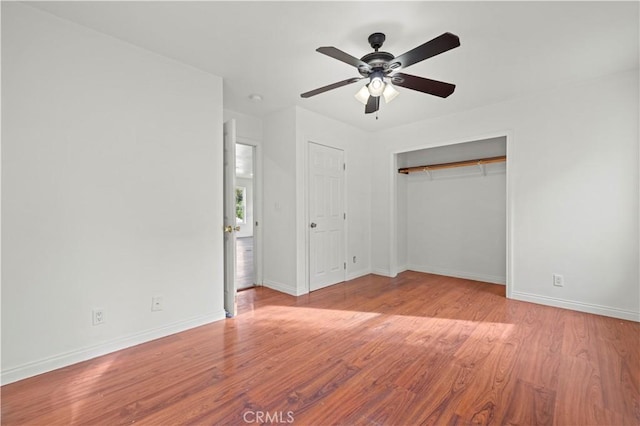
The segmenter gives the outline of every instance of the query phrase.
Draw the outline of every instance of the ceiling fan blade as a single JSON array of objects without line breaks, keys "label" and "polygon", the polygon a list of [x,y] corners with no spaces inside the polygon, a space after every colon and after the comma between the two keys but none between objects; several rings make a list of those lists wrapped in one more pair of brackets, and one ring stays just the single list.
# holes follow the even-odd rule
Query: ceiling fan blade
[{"label": "ceiling fan blade", "polygon": [[359,78],[351,78],[338,82],[329,85],[307,92],[301,94],[300,96],[303,98],[308,98],[327,91],[344,86],[350,84],[354,83],[360,80],[365,77],[361,77]]},{"label": "ceiling fan blade", "polygon": [[334,47],[331,46],[327,47],[321,47],[315,50],[320,53],[322,53],[333,58],[353,66],[357,68],[363,68],[370,69],[369,65],[361,60],[338,49]]},{"label": "ceiling fan blade", "polygon": [[397,57],[392,62],[393,64],[398,63],[401,65],[395,67],[401,67],[405,68],[416,63],[437,55],[457,47],[460,46],[460,41],[457,35],[447,32]]},{"label": "ceiling fan blade", "polygon": [[453,84],[411,75],[400,73],[396,73],[391,78],[392,83],[395,85],[437,96],[445,98],[452,94],[454,91],[456,86]]},{"label": "ceiling fan blade", "polygon": [[367,114],[375,112],[379,110],[380,97],[369,96],[369,98],[365,108],[365,114]]}]

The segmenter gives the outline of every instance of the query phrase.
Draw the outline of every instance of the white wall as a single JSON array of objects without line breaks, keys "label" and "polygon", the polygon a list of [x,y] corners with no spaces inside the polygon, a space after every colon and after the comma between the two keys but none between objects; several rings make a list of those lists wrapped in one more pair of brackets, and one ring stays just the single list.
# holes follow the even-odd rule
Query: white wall
[{"label": "white wall", "polygon": [[263,285],[290,294],[297,294],[296,276],[297,264],[296,227],[296,129],[295,124],[296,116],[295,109],[291,108],[266,115],[263,120],[263,220],[262,232],[263,240]]},{"label": "white wall", "polygon": [[226,122],[231,119],[236,119],[236,134],[238,139],[258,145],[262,139],[263,135],[263,128],[262,119],[252,116],[227,109],[223,109],[223,120]]},{"label": "white wall", "polygon": [[[2,246],[2,379],[5,383],[208,322],[223,318],[222,206],[222,79],[51,16],[20,3],[2,3]],[[94,307],[105,308],[106,323],[95,327],[90,324]],[[164,295],[164,311],[151,312],[151,297]]]},{"label": "white wall", "polygon": [[424,173],[413,173],[406,177],[407,214],[406,219],[407,237],[408,269],[418,271],[504,284],[506,279],[506,168],[504,163],[485,165],[486,177],[475,167],[469,167],[434,171],[431,178]]},{"label": "white wall", "polygon": [[[543,92],[532,96],[383,131],[376,135],[377,145],[372,162],[372,229],[373,269],[389,273],[395,272],[395,209],[387,208],[396,198],[392,153],[507,134],[509,160],[507,178],[511,215],[511,263],[508,278],[512,297],[542,303],[636,320],[640,319],[638,227],[639,205],[638,143],[639,105],[638,69],[579,84],[559,91]],[[564,274],[565,287],[553,287],[552,273]]]},{"label": "white wall", "polygon": [[346,248],[347,258],[347,279],[370,273],[370,213],[369,209],[371,189],[369,179],[370,146],[367,133],[348,125],[300,108],[294,107],[268,115],[263,120],[264,132],[264,285],[294,295],[306,294],[309,290],[307,264],[308,213],[307,208],[307,177],[306,167],[308,142],[311,141],[344,150],[346,163],[347,223]]},{"label": "white wall", "polygon": [[[409,242],[408,243],[409,235],[409,200],[408,187],[409,175],[399,174],[396,177],[396,206],[397,218],[395,224],[396,228],[397,262],[397,272],[399,273],[409,269],[409,263],[410,263],[408,250]],[[394,170],[398,170],[398,162],[395,163]],[[411,231],[414,232],[416,230],[411,225]]]}]

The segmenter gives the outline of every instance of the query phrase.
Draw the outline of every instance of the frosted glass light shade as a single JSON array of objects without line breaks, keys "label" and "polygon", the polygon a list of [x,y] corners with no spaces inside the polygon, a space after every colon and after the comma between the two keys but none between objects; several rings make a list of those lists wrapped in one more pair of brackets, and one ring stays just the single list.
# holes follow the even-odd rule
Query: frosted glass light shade
[{"label": "frosted glass light shade", "polygon": [[399,92],[389,83],[387,83],[382,94],[384,98],[386,103],[389,103],[399,95]]},{"label": "frosted glass light shade", "polygon": [[368,90],[367,85],[365,85],[355,94],[355,98],[360,102],[365,105],[367,104],[370,95]]},{"label": "frosted glass light shade", "polygon": [[371,81],[367,87],[370,95],[376,97],[382,95],[386,85],[381,77],[376,76],[371,78]]}]

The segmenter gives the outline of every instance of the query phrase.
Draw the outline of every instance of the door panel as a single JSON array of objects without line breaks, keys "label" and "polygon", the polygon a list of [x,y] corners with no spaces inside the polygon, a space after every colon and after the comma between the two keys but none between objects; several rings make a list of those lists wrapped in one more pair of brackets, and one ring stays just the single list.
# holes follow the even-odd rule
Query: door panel
[{"label": "door panel", "polygon": [[228,316],[232,317],[236,315],[236,286],[235,281],[236,259],[236,236],[235,189],[236,185],[235,180],[235,154],[236,136],[235,119],[224,123],[224,169],[223,173],[224,177],[223,181],[224,189],[224,204],[223,208],[224,212],[224,284],[224,308]]},{"label": "door panel", "polygon": [[344,281],[345,277],[344,257],[344,154],[342,150],[336,149],[313,143],[309,143],[309,215],[310,219],[309,238],[309,252],[310,290],[314,290]]}]

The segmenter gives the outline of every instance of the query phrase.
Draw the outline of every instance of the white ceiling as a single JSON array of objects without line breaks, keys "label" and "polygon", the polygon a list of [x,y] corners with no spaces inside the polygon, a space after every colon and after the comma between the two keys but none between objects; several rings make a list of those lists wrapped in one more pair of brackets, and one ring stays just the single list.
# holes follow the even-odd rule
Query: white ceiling
[{"label": "white ceiling", "polygon": [[[270,112],[296,105],[370,131],[386,128],[547,90],[638,67],[638,2],[305,2],[215,2],[211,1],[181,2],[92,2],[73,1],[69,2],[28,2],[33,6],[222,77],[224,81],[224,108],[260,117]],[[382,49],[397,56],[447,31],[460,36],[460,47],[407,68],[403,72],[457,84],[457,90],[449,98],[443,99],[400,88],[401,95],[389,105],[381,105],[379,117],[364,114],[364,106],[353,98],[361,83],[343,87],[308,99],[299,98],[300,93],[357,75],[357,69],[314,51],[319,46],[334,46],[358,58],[371,51],[366,38],[373,32],[384,32],[388,37]],[[262,94],[264,100],[258,104],[249,100],[250,93]]]}]

